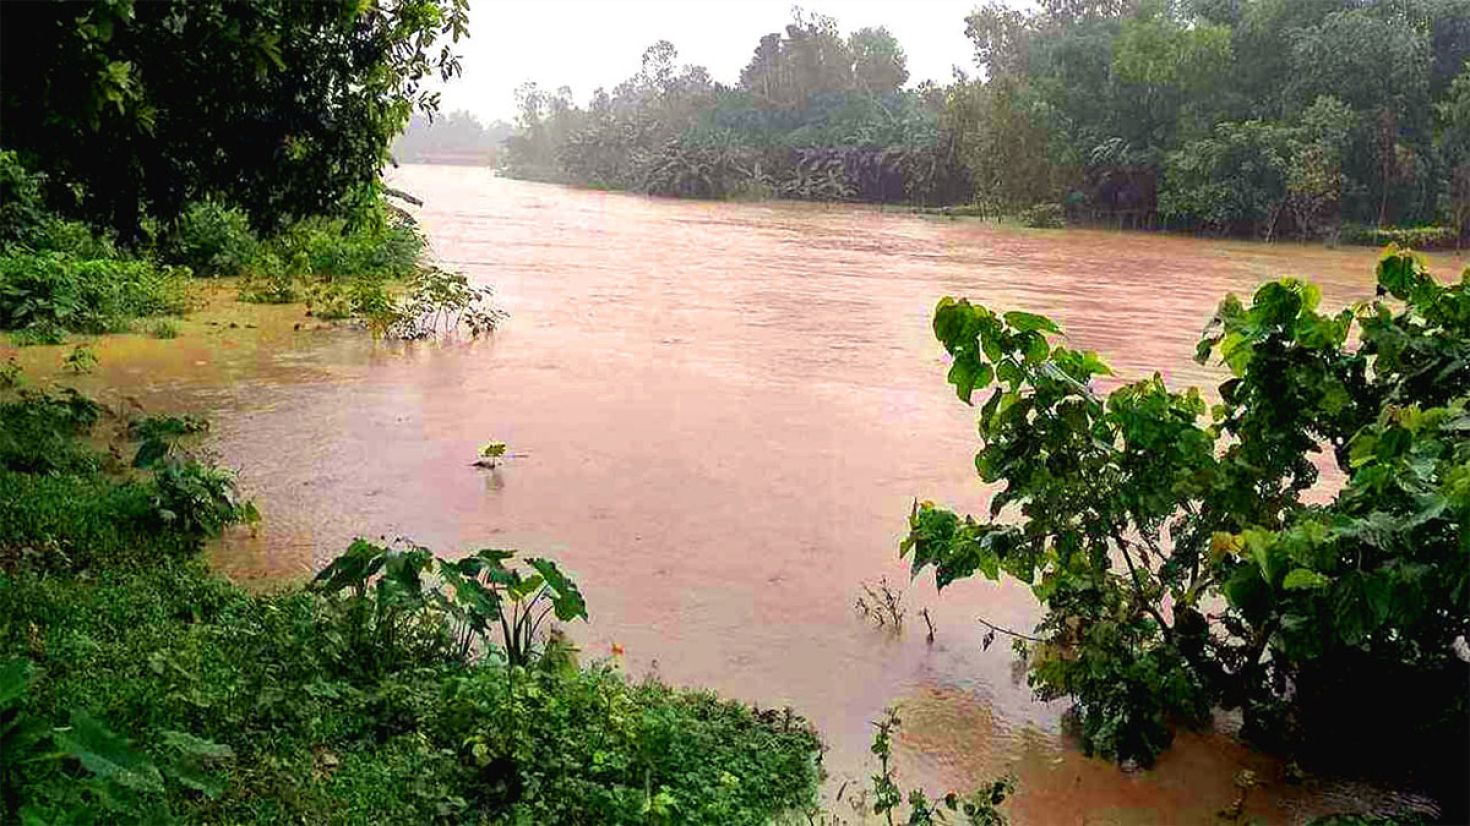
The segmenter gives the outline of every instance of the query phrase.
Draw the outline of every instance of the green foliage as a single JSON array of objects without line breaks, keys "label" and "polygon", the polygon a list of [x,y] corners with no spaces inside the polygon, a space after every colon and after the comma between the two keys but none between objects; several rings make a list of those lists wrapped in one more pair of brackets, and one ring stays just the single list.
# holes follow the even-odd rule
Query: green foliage
[{"label": "green foliage", "polygon": [[0,402],[0,563],[22,559],[41,570],[85,570],[102,561],[143,551],[160,559],[183,557],[197,551],[203,540],[231,524],[257,519],[253,505],[240,499],[231,473],[201,461],[178,446],[179,439],[202,428],[201,422],[187,418],[145,419],[129,428],[128,442],[139,445],[128,467],[116,459],[124,445],[113,446],[117,453],[99,451],[85,440],[95,436],[106,410],[75,391],[50,392],[20,389],[15,398]]},{"label": "green foliage", "polygon": [[1033,228],[1064,228],[1066,224],[1065,208],[1060,204],[1054,203],[1040,203],[1023,210],[1018,216],[1021,223],[1025,226]]},{"label": "green foliage", "polygon": [[163,259],[171,263],[189,267],[194,275],[202,277],[237,276],[249,272],[259,244],[251,229],[248,216],[240,209],[228,207],[216,200],[203,200],[189,204],[179,217],[172,231],[166,238],[160,252]]},{"label": "green foliage", "polygon": [[1406,248],[1425,249],[1448,248],[1454,246],[1459,239],[1460,232],[1454,227],[1438,226],[1391,228],[1378,228],[1359,225],[1350,225],[1343,228],[1340,239],[1344,243],[1371,246],[1386,246],[1391,244]]},{"label": "green foliage", "polygon": [[[940,587],[978,572],[993,580],[1004,574],[1029,585],[1046,610],[1034,636],[1019,640],[1036,694],[1074,700],[1088,749],[1148,763],[1168,743],[1175,723],[1200,724],[1214,705],[1244,708],[1247,734],[1321,758],[1375,748],[1404,758],[1433,753],[1440,779],[1463,777],[1463,765],[1441,761],[1466,734],[1465,664],[1455,654],[1455,640],[1470,634],[1470,417],[1470,276],[1448,287],[1432,279],[1413,254],[1389,248],[1378,267],[1378,284],[1389,297],[1323,315],[1316,287],[1291,278],[1262,285],[1249,304],[1228,296],[1199,346],[1200,361],[1217,357],[1231,372],[1212,407],[1198,390],[1171,391],[1159,376],[1123,384],[1104,397],[1093,391],[1093,379],[1111,374],[1097,355],[1059,344],[1059,329],[1045,317],[1020,312],[996,313],[963,300],[942,299],[934,315],[934,332],[954,359],[948,378],[964,401],[983,391],[976,467],[984,483],[1001,483],[984,521],[917,503],[901,552],[912,557],[914,572],[933,567]],[[1324,450],[1346,480],[1328,505],[1311,504],[1304,495],[1319,481],[1313,456]],[[1367,722],[1355,710],[1371,701],[1379,711]]]},{"label": "green foliage", "polygon": [[1288,157],[1286,132],[1277,125],[1259,121],[1221,123],[1215,129],[1213,135],[1190,142],[1167,156],[1164,169],[1165,187],[1160,194],[1159,209],[1164,216],[1219,232],[1250,233],[1257,228],[1273,225],[1286,196]]},{"label": "green foliage", "polygon": [[[312,589],[333,598],[329,603],[346,618],[344,623],[351,632],[342,653],[344,663],[374,671],[406,657],[468,659],[472,653],[493,651],[511,667],[528,667],[547,647],[539,633],[548,614],[563,622],[587,618],[586,606],[578,589],[551,560],[532,558],[526,561],[529,571],[507,565],[515,552],[486,549],[457,560],[438,558],[425,548],[409,544],[404,547],[381,546],[359,539],[315,577]],[[424,578],[435,573],[442,585]]]},{"label": "green foliage", "polygon": [[485,669],[447,682],[436,718],[428,725],[436,740],[450,742],[475,781],[466,798],[473,809],[503,811],[509,822],[688,823],[767,823],[776,815],[815,803],[819,742],[807,722],[789,712],[749,709],[702,692],[679,692],[653,681],[631,685],[609,667],[596,666],[581,670],[535,670],[519,673],[508,686],[502,669]]},{"label": "green foliage", "polygon": [[491,332],[504,320],[506,314],[491,304],[493,289],[488,286],[472,286],[464,274],[431,266],[422,269],[408,280],[406,294],[391,310],[392,322],[389,331],[402,338],[419,339],[452,334],[464,325],[474,337]]},{"label": "green foliage", "polygon": [[[921,788],[910,790],[905,798],[891,765],[893,736],[902,723],[896,711],[890,708],[885,710],[884,718],[873,725],[876,731],[870,751],[879,759],[878,772],[871,777],[872,813],[884,816],[886,823],[893,826],[896,815],[900,816],[906,802],[909,815],[902,822],[908,826],[932,826],[954,822],[978,826],[1005,826],[1010,820],[998,809],[1015,790],[1015,781],[1011,778],[1000,778],[964,797],[952,792],[932,802]],[[951,820],[953,816],[963,820]]]},{"label": "green foliage", "polygon": [[181,331],[177,322],[169,319],[157,319],[146,326],[146,333],[150,336],[157,339],[173,339],[178,337]]},{"label": "green foliage", "polygon": [[217,195],[246,209],[259,230],[275,229],[294,216],[343,212],[355,190],[378,180],[391,141],[415,108],[433,111],[439,96],[425,86],[431,76],[445,81],[459,73],[459,63],[449,44],[466,35],[467,5],[463,0],[396,0],[368,5],[348,0],[304,4],[283,0],[244,4],[222,0],[139,3],[122,0],[78,7],[50,4],[6,5],[3,14],[0,72],[7,79],[1,118],[5,124],[5,145],[53,176],[45,189],[49,205],[70,215],[115,228],[126,241],[137,240],[145,211],[170,224],[189,202]]},{"label": "green foliage", "polygon": [[[56,252],[35,253],[13,252],[0,253],[0,328],[13,330],[66,331],[93,333],[125,331],[132,318],[181,313],[185,305],[187,273],[172,267],[159,267],[142,260],[112,259],[78,260]],[[46,340],[56,339],[59,335],[45,335]]]},{"label": "green foliage", "polygon": [[832,18],[797,11],[784,33],[763,37],[737,88],[720,87],[702,67],[675,68],[675,47],[662,40],[645,51],[642,70],[607,93],[599,92],[585,109],[577,106],[566,89],[549,94],[530,83],[517,92],[522,111],[517,132],[507,141],[506,170],[510,176],[694,198],[794,198],[812,200],[916,201],[929,203],[968,198],[967,178],[950,144],[939,137],[936,114],[917,93],[900,89],[908,75],[902,48],[885,28],[863,28],[844,40]]}]

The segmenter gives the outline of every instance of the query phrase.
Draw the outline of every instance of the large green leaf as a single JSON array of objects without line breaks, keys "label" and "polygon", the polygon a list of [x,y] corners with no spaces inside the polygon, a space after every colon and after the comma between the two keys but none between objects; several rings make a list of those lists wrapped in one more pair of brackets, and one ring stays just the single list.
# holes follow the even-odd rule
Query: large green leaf
[{"label": "large green leaf", "polygon": [[540,574],[550,592],[554,611],[559,620],[566,621],[576,618],[587,620],[588,616],[584,599],[574,582],[565,576],[553,561],[542,558],[531,558],[526,561]]},{"label": "large green leaf", "polygon": [[85,769],[100,778],[115,781],[127,787],[142,791],[163,792],[163,782],[159,770],[145,755],[134,749],[128,739],[115,733],[84,711],[76,710],[71,713],[69,727],[54,730],[53,739],[63,753],[78,760]]},{"label": "large green leaf", "polygon": [[1009,311],[1003,314],[1004,321],[1018,332],[1022,333],[1034,331],[1044,331],[1054,333],[1061,333],[1060,329],[1049,317],[1022,311]]},{"label": "large green leaf", "polygon": [[0,665],[0,710],[8,708],[18,699],[24,695],[30,682],[34,678],[35,669],[32,663],[24,658],[14,658]]}]

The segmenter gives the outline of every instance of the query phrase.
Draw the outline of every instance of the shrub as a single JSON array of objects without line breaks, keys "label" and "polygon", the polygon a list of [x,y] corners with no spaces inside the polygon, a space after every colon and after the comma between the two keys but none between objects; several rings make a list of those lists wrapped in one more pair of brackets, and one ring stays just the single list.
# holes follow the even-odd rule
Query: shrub
[{"label": "shrub", "polygon": [[1459,239],[1459,234],[1453,226],[1394,227],[1372,227],[1361,225],[1347,225],[1341,230],[1340,241],[1349,244],[1383,247],[1392,244],[1402,247],[1420,249],[1442,249],[1455,247]]},{"label": "shrub", "polygon": [[35,253],[11,252],[0,254],[0,329],[37,330],[47,334],[60,330],[89,333],[124,331],[134,317],[182,313],[186,302],[186,271],[170,267],[159,268],[147,261],[119,259],[74,259],[56,252]]},{"label": "shrub", "polygon": [[1064,207],[1057,203],[1040,203],[1032,206],[1022,211],[1018,217],[1023,226],[1034,228],[1064,228],[1066,224]]},{"label": "shrub", "polygon": [[20,162],[16,152],[0,149],[0,250],[13,246],[20,246],[34,249],[41,234],[44,223],[52,217],[45,205],[43,193],[44,176],[27,170]]},{"label": "shrub", "polygon": [[181,331],[179,324],[173,320],[165,319],[160,319],[147,326],[147,334],[157,339],[173,339],[178,337]]},{"label": "shrub", "polygon": [[[1317,287],[1292,278],[1263,284],[1248,303],[1227,295],[1198,347],[1198,361],[1218,357],[1230,372],[1212,408],[1197,389],[1170,390],[1157,374],[1098,395],[1093,380],[1112,373],[1096,354],[1068,348],[1050,319],[1021,311],[998,313],[963,300],[943,298],[935,312],[934,331],[954,359],[948,378],[964,401],[985,389],[975,467],[985,483],[1005,483],[989,502],[989,519],[966,518],[927,502],[915,505],[901,553],[912,555],[915,572],[932,566],[940,586],[977,573],[1027,582],[1047,610],[1031,634],[1014,634],[1028,659],[1030,685],[1041,698],[1072,698],[1088,749],[1146,763],[1168,745],[1173,725],[1201,723],[1214,705],[1242,709],[1247,736],[1326,762],[1374,750],[1418,769],[1431,790],[1450,802],[1464,793],[1467,666],[1458,650],[1470,632],[1470,574],[1465,531],[1470,519],[1470,272],[1450,286],[1433,279],[1414,254],[1390,246],[1377,267],[1380,298],[1322,314]],[[1335,463],[1345,480],[1330,502],[1319,505],[1306,495],[1318,481],[1317,453]]]},{"label": "shrub", "polygon": [[162,258],[170,263],[187,266],[199,277],[236,276],[249,272],[260,245],[251,229],[248,216],[243,211],[212,200],[189,203],[165,238],[160,253]]},{"label": "shrub", "polygon": [[131,430],[131,442],[118,448],[136,445],[131,472],[110,454],[88,444],[104,410],[75,391],[47,392],[20,390],[15,399],[0,403],[0,568],[6,560],[32,556],[42,569],[82,570],[100,562],[114,564],[141,552],[156,559],[187,556],[227,525],[256,518],[254,508],[236,494],[233,475],[178,449],[178,440],[192,430],[146,422]]}]

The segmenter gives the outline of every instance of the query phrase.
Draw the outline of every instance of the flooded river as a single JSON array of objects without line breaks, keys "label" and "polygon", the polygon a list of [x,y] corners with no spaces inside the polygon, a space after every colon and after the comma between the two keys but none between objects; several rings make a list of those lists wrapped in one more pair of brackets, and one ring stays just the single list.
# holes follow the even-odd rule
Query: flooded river
[{"label": "flooded river", "polygon": [[[936,596],[931,577],[911,584],[895,551],[915,496],[981,512],[985,497],[973,470],[974,412],[955,399],[928,322],[935,300],[946,294],[1053,315],[1077,345],[1098,350],[1127,378],[1160,370],[1173,384],[1215,382],[1219,374],[1191,362],[1195,338],[1221,296],[1286,273],[1314,277],[1331,307],[1371,294],[1374,252],[1086,231],[1032,231],[844,205],[683,203],[509,181],[470,168],[404,167],[391,178],[427,202],[417,213],[440,259],[495,287],[511,320],[488,340],[438,345],[377,344],[357,330],[318,330],[298,307],[235,307],[227,298],[192,316],[177,341],[118,336],[99,345],[100,368],[83,383],[155,408],[206,411],[215,423],[211,444],[259,504],[266,520],[257,536],[233,535],[213,551],[217,566],[241,582],[305,579],[356,536],[407,536],[440,550],[506,546],[554,556],[581,581],[593,622],[575,633],[587,660],[621,645],[626,670],[709,687],[759,705],[791,705],[818,725],[831,748],[825,759],[834,789],[866,783],[870,721],[895,702],[904,711],[899,768],[905,781],[961,790],[997,771],[1017,773],[1021,789],[1010,810],[1016,823],[1207,823],[1236,798],[1235,774],[1249,767],[1266,783],[1247,800],[1251,816],[1283,823],[1373,798],[1375,791],[1336,781],[1287,785],[1281,767],[1219,733],[1183,734],[1154,770],[1124,774],[1109,762],[1084,758],[1060,733],[1063,705],[1033,702],[1006,644],[982,650],[977,615],[1011,628],[1029,628],[1036,606],[1025,588],[967,580]],[[862,583],[884,578],[904,590],[909,622],[900,635],[876,628],[853,610]],[[523,454],[493,473],[470,467],[478,444],[494,439]],[[918,612],[929,607],[938,633],[928,645]],[[54,348],[28,348],[22,360],[56,359]],[[1436,259],[1441,275],[1462,263]]]}]

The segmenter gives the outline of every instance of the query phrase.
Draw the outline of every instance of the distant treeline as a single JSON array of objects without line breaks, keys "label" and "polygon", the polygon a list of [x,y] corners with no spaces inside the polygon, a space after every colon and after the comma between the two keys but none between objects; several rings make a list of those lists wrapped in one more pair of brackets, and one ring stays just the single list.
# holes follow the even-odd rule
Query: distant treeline
[{"label": "distant treeline", "polygon": [[550,93],[530,83],[519,88],[517,129],[506,143],[503,168],[516,177],[688,197],[774,197],[945,205],[975,203],[981,213],[1061,216],[1076,221],[1272,237],[1318,237],[1381,240],[1387,227],[1417,227],[1417,244],[1457,243],[1470,229],[1470,0],[1042,0],[1040,11],[1020,11],[990,0],[963,21],[975,47],[976,79],[959,71],[948,86],[927,82],[909,89],[904,49],[885,28],[863,28],[843,38],[834,19],[800,11],[783,32],[764,36],[735,85],[718,84],[702,66],[677,67],[674,45],[662,40],[644,52],[642,71],[579,107],[566,87]]},{"label": "distant treeline", "polygon": [[405,131],[391,147],[390,154],[397,161],[403,163],[433,163],[496,166],[499,162],[504,141],[513,133],[513,125],[498,120],[486,125],[481,124],[473,115],[463,110],[432,118],[418,114],[413,115]]}]

